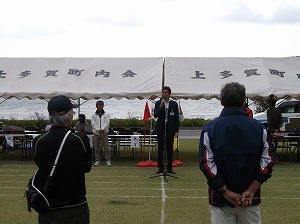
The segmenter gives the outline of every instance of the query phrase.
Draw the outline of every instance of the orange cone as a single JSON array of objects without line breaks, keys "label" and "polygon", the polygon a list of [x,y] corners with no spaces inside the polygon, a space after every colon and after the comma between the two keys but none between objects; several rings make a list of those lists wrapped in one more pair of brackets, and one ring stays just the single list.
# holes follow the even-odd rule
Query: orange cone
[{"label": "orange cone", "polygon": [[174,167],[178,167],[178,164],[174,161],[173,160],[172,166]]},{"label": "orange cone", "polygon": [[138,162],[137,167],[149,167],[150,165],[146,162],[143,161],[139,163]]},{"label": "orange cone", "polygon": [[152,162],[151,166],[153,167],[157,167],[157,165],[158,167],[157,162]]},{"label": "orange cone", "polygon": [[176,163],[178,167],[179,166],[182,166],[183,164],[183,162],[179,160],[175,160],[174,159],[173,164]]},{"label": "orange cone", "polygon": [[148,160],[145,162],[149,164],[149,166],[152,166],[153,161],[152,160]]}]

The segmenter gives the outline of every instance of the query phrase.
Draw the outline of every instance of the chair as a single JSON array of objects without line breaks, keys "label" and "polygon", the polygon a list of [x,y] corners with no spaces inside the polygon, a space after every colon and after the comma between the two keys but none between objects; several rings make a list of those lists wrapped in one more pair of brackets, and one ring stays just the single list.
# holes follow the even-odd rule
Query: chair
[{"label": "chair", "polygon": [[[288,120],[289,122],[285,124],[285,128],[287,132],[288,130],[288,136],[291,136],[289,139],[289,149],[291,161],[292,161],[292,154],[296,152],[297,156],[297,163],[299,159],[298,157],[299,153],[299,138],[296,137],[299,136],[300,136],[300,117],[292,117]],[[292,137],[293,136],[295,136],[295,138]]]},{"label": "chair", "polygon": [[127,152],[125,151],[131,149],[131,153],[133,158],[134,158],[134,148],[131,147],[131,136],[135,134],[134,133],[132,130],[123,128],[125,129],[120,129],[118,132],[119,138],[118,136],[119,140],[118,142],[119,147],[119,151],[118,152],[120,157],[121,149],[120,151],[121,147],[123,148],[123,152]]},{"label": "chair", "polygon": [[35,126],[25,126],[24,129],[25,133],[28,134],[39,134],[43,133],[43,129],[41,129]]},{"label": "chair", "polygon": [[121,130],[125,130],[125,127],[113,127],[113,130],[119,132]]},{"label": "chair", "polygon": [[25,126],[24,129],[26,131],[38,131],[39,130],[38,127],[34,126]]},{"label": "chair", "polygon": [[140,133],[140,130],[143,128],[139,127],[130,127],[129,129],[136,133]]},{"label": "chair", "polygon": [[119,135],[133,135],[134,134],[133,130],[129,129],[120,129],[118,132]]},{"label": "chair", "polygon": [[[24,157],[25,158],[27,162],[27,158],[28,159],[27,143],[26,139],[27,137],[24,132],[20,131],[14,131],[16,132],[12,132],[5,134],[3,142],[3,152],[6,160],[9,156],[12,158],[13,158],[14,150],[21,150],[21,160],[23,161]],[[30,158],[31,160],[31,156],[29,154]]]},{"label": "chair", "polygon": [[118,151],[118,146],[116,138],[113,137],[113,136],[118,134],[111,128],[109,128],[108,136],[109,140],[109,147],[112,148],[113,154],[115,160],[117,159]]},{"label": "chair", "polygon": [[150,132],[151,134],[152,135],[156,135],[155,130],[154,130],[151,132],[151,130],[147,129],[146,130],[142,129],[138,130],[138,133],[142,135],[146,134],[144,135],[150,135]]},{"label": "chair", "polygon": [[5,160],[6,158],[7,160],[9,153],[12,158],[13,154],[13,150],[15,145],[14,143],[14,139],[13,135],[5,135],[5,138],[3,142],[3,150],[5,153]]},{"label": "chair", "polygon": [[300,130],[300,117],[291,117],[290,119],[289,117],[289,122],[285,124],[285,130],[288,132],[290,132],[296,129]]}]

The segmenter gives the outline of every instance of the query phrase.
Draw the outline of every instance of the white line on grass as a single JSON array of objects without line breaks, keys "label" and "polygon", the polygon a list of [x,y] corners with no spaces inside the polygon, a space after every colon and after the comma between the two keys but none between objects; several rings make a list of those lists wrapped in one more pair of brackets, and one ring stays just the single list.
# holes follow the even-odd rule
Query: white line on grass
[{"label": "white line on grass", "polygon": [[[86,196],[91,197],[99,197],[104,198],[111,197],[132,198],[159,198],[159,196],[152,196],[134,195],[98,195],[100,194],[94,195],[89,194]],[[162,199],[165,204],[166,199],[208,199],[208,196],[168,196],[164,195],[166,196],[162,196]],[[300,197],[289,197],[291,198],[283,197],[262,197],[262,199],[266,200],[270,199],[271,200],[300,200]],[[162,195],[164,194],[163,192]]]},{"label": "white line on grass", "polygon": [[[161,198],[158,196],[150,196],[132,195],[94,195],[88,194],[87,197],[109,198],[150,198]],[[165,196],[164,195],[163,200],[165,204],[166,199],[203,199],[207,200],[209,198],[206,196],[202,197],[182,196],[173,196],[169,197]],[[285,197],[262,197],[263,200],[300,200],[300,197],[289,198]],[[0,197],[22,197],[25,195],[21,194],[0,194]],[[163,215],[165,215],[165,214],[163,210]],[[164,206],[163,209],[164,210]]]},{"label": "white line on grass", "polygon": [[161,222],[159,223],[163,224],[165,219],[165,206],[166,198],[165,189],[164,182],[164,178],[165,177],[161,176],[161,184],[162,198],[162,202],[161,217]]},{"label": "white line on grass", "polygon": [[[142,188],[136,187],[132,188],[124,187],[88,187],[85,189],[90,190],[132,190],[137,191],[135,190],[139,190]],[[177,188],[173,189],[168,189],[168,191],[185,191],[183,192],[192,191],[205,191],[206,193],[206,189],[180,189]],[[25,189],[26,187],[22,186],[18,186],[14,185],[15,186],[0,186],[0,189]],[[170,196],[164,196],[167,198],[207,198],[209,197],[187,196],[178,196],[174,197]],[[272,190],[275,192],[288,192],[299,193],[300,191],[300,190],[287,190],[280,189],[276,190]],[[4,183],[9,184],[7,183],[21,184],[23,185],[27,181],[17,181],[19,182],[13,181],[0,181],[0,183]],[[156,191],[161,191],[161,188],[143,188],[143,190]],[[116,183],[114,182],[98,182],[101,183]],[[264,196],[261,198],[266,198],[275,199],[272,197],[264,197]],[[299,199],[297,198],[290,198],[293,199]],[[112,196],[110,195],[105,195],[108,196]],[[290,199],[288,198],[283,198],[286,199]],[[126,197],[128,196],[123,196]]]}]

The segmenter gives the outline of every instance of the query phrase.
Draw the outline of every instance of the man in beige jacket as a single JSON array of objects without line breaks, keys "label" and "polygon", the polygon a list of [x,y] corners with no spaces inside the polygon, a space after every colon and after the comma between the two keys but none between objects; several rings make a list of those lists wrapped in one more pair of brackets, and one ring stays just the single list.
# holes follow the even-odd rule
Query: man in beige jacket
[{"label": "man in beige jacket", "polygon": [[107,166],[111,166],[111,154],[109,148],[109,141],[108,136],[110,119],[110,115],[104,111],[104,101],[100,100],[96,102],[96,106],[97,110],[96,110],[95,114],[92,115],[91,120],[91,124],[93,129],[94,137],[94,149],[95,161],[94,166],[98,166],[101,165],[100,159],[100,153],[101,141],[104,151],[104,155],[106,163]]}]

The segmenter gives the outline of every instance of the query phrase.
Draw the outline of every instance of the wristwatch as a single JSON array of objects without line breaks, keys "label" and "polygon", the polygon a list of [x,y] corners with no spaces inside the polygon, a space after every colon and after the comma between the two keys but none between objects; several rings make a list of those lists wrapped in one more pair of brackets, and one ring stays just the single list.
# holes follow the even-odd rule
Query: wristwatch
[{"label": "wristwatch", "polygon": [[229,190],[227,186],[225,184],[223,187],[219,189],[220,194],[224,194],[227,190]]}]

